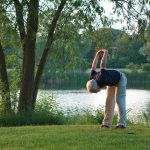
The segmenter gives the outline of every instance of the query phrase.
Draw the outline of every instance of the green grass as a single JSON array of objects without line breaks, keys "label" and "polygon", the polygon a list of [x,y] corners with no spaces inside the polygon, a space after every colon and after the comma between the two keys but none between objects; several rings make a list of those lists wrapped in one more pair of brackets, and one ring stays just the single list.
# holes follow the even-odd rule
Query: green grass
[{"label": "green grass", "polygon": [[120,130],[114,128],[110,129],[103,129],[98,125],[61,125],[59,126],[35,126],[13,127],[8,127],[10,128],[2,127],[0,129],[0,150],[56,150],[111,150],[146,150],[150,149],[150,127],[139,126],[135,125],[136,126],[130,126],[126,129]]}]

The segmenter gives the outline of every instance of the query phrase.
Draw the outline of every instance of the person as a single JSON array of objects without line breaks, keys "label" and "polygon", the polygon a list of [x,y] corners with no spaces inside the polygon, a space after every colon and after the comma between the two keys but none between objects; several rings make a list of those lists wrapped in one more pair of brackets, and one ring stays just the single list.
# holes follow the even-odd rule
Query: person
[{"label": "person", "polygon": [[[102,123],[102,127],[105,128],[109,128],[111,127],[114,115],[114,111],[115,105],[116,102],[118,116],[116,128],[117,128],[121,129],[126,128],[126,91],[127,79],[124,73],[118,72],[120,71],[110,69],[106,69],[107,58],[108,52],[106,49],[100,49],[96,54],[93,61],[91,70],[89,82],[88,80],[86,86],[87,87],[87,91],[90,93],[95,93],[99,92],[102,88],[106,86],[107,88],[104,114],[104,118]],[[101,60],[100,63],[100,70],[98,71],[96,71],[97,63],[98,63],[99,57],[101,54],[103,55]]]}]

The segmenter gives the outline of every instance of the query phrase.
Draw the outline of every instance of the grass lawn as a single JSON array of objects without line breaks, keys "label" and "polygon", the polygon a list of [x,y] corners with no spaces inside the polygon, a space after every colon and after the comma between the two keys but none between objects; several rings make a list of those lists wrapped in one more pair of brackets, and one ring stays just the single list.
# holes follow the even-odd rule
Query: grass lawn
[{"label": "grass lawn", "polygon": [[0,150],[56,150],[92,150],[150,150],[150,128],[142,126],[130,126],[126,129],[121,129],[123,130],[113,128],[111,129],[101,129],[101,127],[97,125],[62,125],[58,126],[36,126],[14,127],[0,127]]}]

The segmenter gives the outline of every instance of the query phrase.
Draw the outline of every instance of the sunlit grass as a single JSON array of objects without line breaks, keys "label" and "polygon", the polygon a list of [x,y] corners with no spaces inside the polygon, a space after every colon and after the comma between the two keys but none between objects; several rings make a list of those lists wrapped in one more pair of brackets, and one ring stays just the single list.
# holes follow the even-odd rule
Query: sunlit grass
[{"label": "sunlit grass", "polygon": [[50,150],[66,150],[70,149],[89,150],[126,150],[124,149],[131,150],[148,150],[150,146],[150,128],[146,127],[138,126],[130,126],[126,129],[120,130],[115,129],[114,127],[111,129],[103,129],[98,125],[64,125],[62,126],[34,126],[16,127],[4,128],[0,128],[0,149],[11,150],[19,150],[24,149],[33,150],[37,149]]}]

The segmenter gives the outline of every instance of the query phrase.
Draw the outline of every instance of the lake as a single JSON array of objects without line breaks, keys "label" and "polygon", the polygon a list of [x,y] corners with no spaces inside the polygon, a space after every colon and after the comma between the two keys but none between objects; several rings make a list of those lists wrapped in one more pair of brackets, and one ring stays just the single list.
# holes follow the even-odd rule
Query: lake
[{"label": "lake", "polygon": [[[56,101],[61,108],[65,111],[66,111],[69,109],[73,109],[77,107],[79,109],[89,109],[96,110],[99,106],[103,107],[105,104],[106,89],[104,89],[99,92],[100,93],[94,94],[96,93],[90,94],[85,91],[87,90],[40,90],[39,95],[47,94],[48,95],[52,93],[53,94]],[[127,89],[127,94],[126,98],[127,110],[129,110],[128,116],[133,117],[140,115],[145,109],[146,106],[149,101],[150,103],[150,90],[131,89]]]}]

